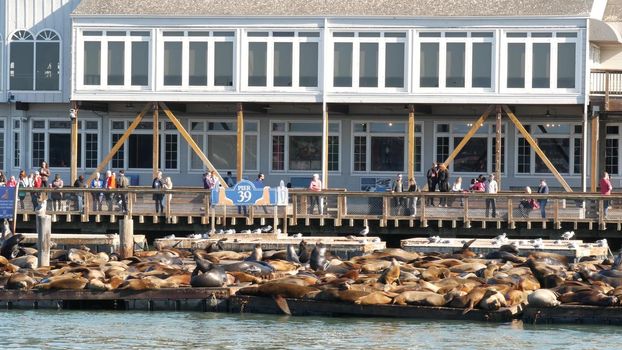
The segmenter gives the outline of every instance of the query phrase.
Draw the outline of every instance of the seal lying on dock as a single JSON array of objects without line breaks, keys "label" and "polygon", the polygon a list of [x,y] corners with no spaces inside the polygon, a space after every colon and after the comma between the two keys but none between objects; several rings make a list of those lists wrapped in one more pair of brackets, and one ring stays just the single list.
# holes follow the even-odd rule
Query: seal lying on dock
[{"label": "seal lying on dock", "polygon": [[221,287],[225,285],[227,281],[227,276],[223,268],[215,265],[208,261],[203,259],[196,253],[194,257],[196,263],[196,267],[191,276],[190,285],[193,287]]}]

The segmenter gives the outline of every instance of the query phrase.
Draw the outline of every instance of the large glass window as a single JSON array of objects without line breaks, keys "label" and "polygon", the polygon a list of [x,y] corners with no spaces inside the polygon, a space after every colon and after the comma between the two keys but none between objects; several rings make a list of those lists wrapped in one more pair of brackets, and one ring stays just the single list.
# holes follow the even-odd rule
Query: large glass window
[{"label": "large glass window", "polygon": [[273,86],[286,86],[291,87],[293,82],[292,68],[293,54],[293,44],[291,43],[276,42],[274,45],[274,79]]},{"label": "large glass window", "polygon": [[620,149],[620,125],[607,125],[606,129],[605,152],[605,170],[611,175],[620,175],[620,155],[619,157]]},{"label": "large glass window", "polygon": [[387,43],[385,50],[385,87],[400,88],[404,88],[405,66],[405,43]]},{"label": "large glass window", "polygon": [[[117,168],[142,169],[151,169],[153,166],[153,122],[149,121],[143,121],[137,127],[126,141],[122,147],[112,159],[112,166]],[[165,122],[161,121],[159,129],[159,153],[160,155],[159,164],[162,169],[169,170],[177,170],[179,162],[179,133],[171,122]],[[115,144],[131,123],[129,120],[111,120],[111,127],[110,138],[111,146]]]},{"label": "large glass window", "polygon": [[550,88],[550,43],[533,43],[532,76],[532,88]]},{"label": "large glass window", "polygon": [[576,88],[575,84],[576,66],[576,43],[558,43],[557,70],[557,88],[567,88],[569,89]]},{"label": "large glass window", "polygon": [[[218,169],[235,171],[237,165],[237,156],[236,152],[237,136],[237,122],[234,120],[208,121],[190,120],[190,134],[213,164]],[[254,121],[245,121],[244,126],[244,170],[249,171],[258,171],[258,122]],[[205,167],[199,157],[190,149],[190,170],[197,170],[204,169]]]},{"label": "large glass window", "polygon": [[439,87],[439,43],[421,43],[420,60],[420,87]]},{"label": "large glass window", "polygon": [[86,41],[84,44],[84,74],[83,85],[101,85],[101,42],[93,41]]},{"label": "large glass window", "polygon": [[233,86],[233,66],[234,62],[233,49],[233,42],[214,42],[215,49],[214,66],[214,86]]},{"label": "large glass window", "polygon": [[132,41],[131,64],[131,86],[147,86],[149,83],[149,43],[144,41]]},{"label": "large glass window", "polygon": [[300,45],[300,53],[299,57],[300,61],[299,68],[299,85],[302,87],[314,87],[318,86],[318,43],[314,42],[302,42]]},{"label": "large glass window", "polygon": [[[321,122],[313,122],[302,121],[298,122],[272,122],[272,171],[320,171],[322,168],[322,126]],[[339,171],[340,124],[335,122],[329,123],[328,166],[329,171]]]},{"label": "large glass window", "polygon": [[164,78],[164,85],[173,86],[178,86],[182,85],[182,42],[164,42],[164,70],[163,74]]},{"label": "large glass window", "polygon": [[47,29],[38,33],[36,38],[28,31],[21,30],[14,33],[11,38],[10,47],[9,70],[9,82],[11,90],[25,90],[56,91],[60,89],[60,38],[56,32]]},{"label": "large glass window", "polygon": [[207,86],[207,68],[208,46],[208,42],[189,42],[189,85],[194,86]]},{"label": "large glass window", "polygon": [[465,43],[454,43],[450,42],[447,43],[446,72],[446,87],[465,87]]},{"label": "large glass window", "polygon": [[[353,122],[354,133],[353,140],[354,147],[353,170],[359,172],[401,172],[406,171],[407,159],[408,152],[407,147],[408,144],[407,137],[406,122]],[[422,138],[422,124],[415,124],[415,172],[421,172]]]},{"label": "large glass window", "polygon": [[[31,156],[33,168],[39,167],[41,161],[47,161],[50,167],[55,168],[66,168],[70,167],[71,141],[71,122],[63,120],[54,120],[32,119],[32,145]],[[87,169],[95,168],[98,164],[99,147],[98,136],[101,131],[99,125],[99,121],[84,119],[78,122],[78,168],[83,169]]]},{"label": "large glass window", "polygon": [[11,39],[10,45],[9,76],[10,80],[9,82],[11,90],[33,90],[33,71],[34,49],[34,39],[31,33],[27,31],[19,31],[14,33]]},{"label": "large glass window", "polygon": [[[558,123],[543,123],[526,125],[525,128],[530,132],[540,148],[559,172],[563,174],[579,174],[581,171],[581,140],[582,134],[580,124]],[[551,173],[542,160],[529,145],[523,137],[518,135],[518,143],[517,156],[518,164],[517,173],[528,174]]]},{"label": "large glass window", "polygon": [[525,88],[525,43],[509,43],[508,46],[508,59],[507,88]]},{"label": "large glass window", "polygon": [[359,53],[359,63],[360,67],[359,72],[359,86],[364,87],[378,87],[378,43],[361,43]]},{"label": "large glass window", "polygon": [[473,43],[472,75],[472,87],[477,88],[490,88],[492,85],[492,43]]},{"label": "large glass window", "polygon": [[108,76],[107,85],[124,85],[124,61],[125,63],[124,56],[125,42],[108,42]]},{"label": "large glass window", "polygon": [[251,86],[266,86],[267,82],[267,43],[263,42],[250,42],[249,45],[248,85]]},{"label": "large glass window", "polygon": [[334,43],[334,87],[352,87],[352,43],[340,43]]}]

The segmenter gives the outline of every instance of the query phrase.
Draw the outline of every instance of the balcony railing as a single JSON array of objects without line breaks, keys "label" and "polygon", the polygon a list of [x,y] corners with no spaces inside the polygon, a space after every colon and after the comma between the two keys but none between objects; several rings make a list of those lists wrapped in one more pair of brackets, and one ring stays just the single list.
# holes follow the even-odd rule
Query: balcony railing
[{"label": "balcony railing", "polygon": [[622,95],[622,70],[592,70],[590,77],[590,95],[599,95],[606,96],[610,95],[614,96],[618,95]]}]

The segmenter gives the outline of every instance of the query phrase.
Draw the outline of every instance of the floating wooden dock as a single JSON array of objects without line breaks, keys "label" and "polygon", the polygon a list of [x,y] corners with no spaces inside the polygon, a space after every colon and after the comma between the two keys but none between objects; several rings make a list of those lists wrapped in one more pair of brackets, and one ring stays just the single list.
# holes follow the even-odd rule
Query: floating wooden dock
[{"label": "floating wooden dock", "polygon": [[[118,250],[120,243],[120,239],[118,234],[77,234],[53,233],[51,236],[51,240],[56,243],[56,249],[64,249],[77,248],[83,246],[89,247],[93,252],[104,252],[111,253]],[[134,235],[134,239],[135,249],[143,250],[147,248],[147,241],[145,235]],[[24,233],[25,238],[22,243],[27,245],[32,244],[37,244],[38,237],[36,233]]]},{"label": "floating wooden dock", "polygon": [[321,242],[325,244],[328,251],[342,259],[350,259],[351,257],[364,255],[372,252],[376,250],[381,250],[386,248],[386,242],[382,241],[377,237],[358,237],[351,239],[344,237],[304,237],[298,238],[292,237],[278,238],[274,235],[267,237],[250,234],[236,234],[232,235],[216,235],[215,238],[203,239],[183,238],[155,239],[155,248],[162,249],[174,247],[180,249],[204,249],[210,245],[217,242],[223,238],[228,239],[222,243],[225,250],[240,252],[244,252],[253,251],[255,244],[261,244],[263,251],[274,250],[284,250],[291,244],[297,247],[302,240],[306,241],[309,247],[313,247],[316,243]]},{"label": "floating wooden dock", "polygon": [[[510,244],[514,242],[520,243],[519,248],[521,255],[535,251],[542,251],[559,254],[576,260],[586,256],[595,256],[603,258],[608,255],[608,247],[604,247],[589,243],[585,243],[580,240],[557,241],[553,240],[542,240],[543,244],[541,248],[535,248],[533,244],[526,240],[509,239],[505,244]],[[428,253],[432,252],[447,253],[451,253],[461,248],[467,239],[445,238],[441,238],[440,242],[432,243],[426,238],[413,238],[401,240],[401,246],[404,250],[412,252]],[[484,255],[499,249],[500,244],[495,244],[493,239],[477,239],[470,247],[471,250]],[[574,242],[575,246],[571,246]]]},{"label": "floating wooden dock", "polygon": [[605,307],[578,305],[561,305],[556,307],[546,308],[537,308],[527,306],[523,311],[522,318],[524,322],[534,324],[599,324],[622,325],[622,307]]}]

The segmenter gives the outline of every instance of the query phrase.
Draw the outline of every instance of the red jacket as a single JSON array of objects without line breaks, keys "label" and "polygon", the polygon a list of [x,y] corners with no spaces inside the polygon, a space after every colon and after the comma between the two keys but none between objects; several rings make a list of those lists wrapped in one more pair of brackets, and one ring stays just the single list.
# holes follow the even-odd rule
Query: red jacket
[{"label": "red jacket", "polygon": [[613,188],[611,183],[609,179],[603,178],[602,178],[599,183],[600,191],[601,195],[610,195]]}]

